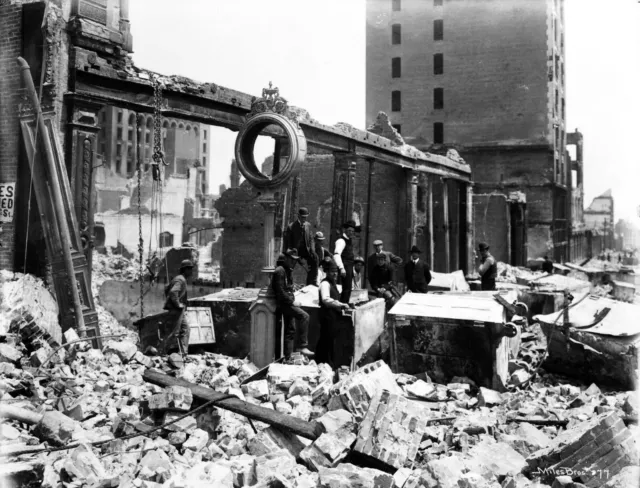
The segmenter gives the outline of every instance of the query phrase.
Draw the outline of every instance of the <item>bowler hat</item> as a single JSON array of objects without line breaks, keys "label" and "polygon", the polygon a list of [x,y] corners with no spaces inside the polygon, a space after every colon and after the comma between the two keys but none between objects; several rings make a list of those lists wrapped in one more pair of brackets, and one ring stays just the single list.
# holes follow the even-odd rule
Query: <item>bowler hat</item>
[{"label": "bowler hat", "polygon": [[284,254],[287,256],[292,258],[296,260],[299,260],[300,258],[296,249],[287,249]]},{"label": "bowler hat", "polygon": [[354,259],[354,263],[355,263],[359,262],[363,264],[365,263],[364,258],[360,256],[356,256]]},{"label": "bowler hat", "polygon": [[378,239],[379,240],[375,240],[373,243],[374,246],[383,245],[383,241]]},{"label": "bowler hat", "polygon": [[481,251],[487,250],[489,249],[489,245],[483,242],[482,242],[478,244],[478,249]]},{"label": "bowler hat", "polygon": [[354,220],[349,220],[344,223],[343,223],[342,227],[345,228],[345,229],[350,227],[354,229],[355,230],[357,226]]},{"label": "bowler hat", "polygon": [[325,238],[322,232],[319,231],[315,233],[314,239],[320,241],[325,240]]},{"label": "bowler hat", "polygon": [[421,253],[421,251],[417,246],[413,245],[410,250],[410,253]]},{"label": "bowler hat", "polygon": [[187,268],[193,268],[194,266],[194,265],[191,260],[186,259],[182,261],[180,267],[181,270]]},{"label": "bowler hat", "polygon": [[305,207],[301,207],[298,212],[299,215],[302,216],[308,216],[309,214],[309,210]]}]

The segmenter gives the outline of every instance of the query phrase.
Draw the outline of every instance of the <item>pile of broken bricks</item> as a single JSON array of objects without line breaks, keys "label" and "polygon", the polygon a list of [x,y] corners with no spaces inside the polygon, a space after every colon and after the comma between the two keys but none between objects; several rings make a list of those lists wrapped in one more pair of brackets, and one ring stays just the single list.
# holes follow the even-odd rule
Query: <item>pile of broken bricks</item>
[{"label": "pile of broken bricks", "polygon": [[[637,413],[633,392],[606,392],[594,385],[579,385],[540,370],[524,388],[502,393],[480,387],[467,377],[456,377],[447,385],[433,384],[426,375],[393,374],[385,362],[377,361],[353,372],[339,371],[297,357],[289,364],[274,363],[261,376],[251,362],[210,353],[201,355],[156,357],[144,356],[131,341],[107,341],[102,350],[91,349],[82,341],[55,352],[44,340],[26,344],[19,333],[0,337],[0,475],[20,486],[156,488],[209,486],[222,487],[435,488],[632,487],[638,478]],[[218,403],[204,402],[207,391],[218,396]],[[154,378],[167,378],[168,386],[160,386]]]}]

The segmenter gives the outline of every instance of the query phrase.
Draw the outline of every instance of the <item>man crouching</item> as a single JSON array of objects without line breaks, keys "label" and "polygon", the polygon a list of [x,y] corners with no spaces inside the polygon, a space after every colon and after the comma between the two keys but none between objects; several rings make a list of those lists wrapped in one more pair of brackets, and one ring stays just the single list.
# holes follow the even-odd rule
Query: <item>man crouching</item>
[{"label": "man crouching", "polygon": [[296,336],[296,326],[293,320],[297,321],[297,331],[299,335],[299,348],[296,350],[306,356],[312,356],[315,354],[308,349],[308,338],[309,316],[299,305],[295,300],[292,272],[297,262],[300,258],[296,249],[288,249],[279,260],[282,264],[276,268],[273,274],[271,285],[276,297],[277,305],[284,317],[285,322],[284,335],[284,357],[290,356],[294,348]]}]

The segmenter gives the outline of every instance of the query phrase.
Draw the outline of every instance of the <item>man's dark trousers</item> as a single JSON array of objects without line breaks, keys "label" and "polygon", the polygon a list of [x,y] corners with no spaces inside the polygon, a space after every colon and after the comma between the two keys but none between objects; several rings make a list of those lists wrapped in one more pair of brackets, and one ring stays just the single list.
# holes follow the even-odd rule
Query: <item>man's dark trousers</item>
[{"label": "man's dark trousers", "polygon": [[354,266],[354,262],[348,261],[343,260],[343,264],[345,269],[346,275],[341,278],[342,291],[340,297],[340,302],[348,304],[349,302],[353,286]]},{"label": "man's dark trousers", "polygon": [[281,305],[280,310],[283,315],[285,323],[284,332],[284,357],[288,356],[294,351],[296,336],[296,327],[294,320],[297,322],[297,326],[299,337],[299,347],[304,348],[308,347],[308,339],[309,315],[299,307],[292,305]]},{"label": "man's dark trousers", "polygon": [[319,265],[318,260],[310,256],[305,247],[298,250],[299,254],[301,258],[305,259],[308,268],[307,273],[306,285],[312,284],[317,286],[318,273]]}]

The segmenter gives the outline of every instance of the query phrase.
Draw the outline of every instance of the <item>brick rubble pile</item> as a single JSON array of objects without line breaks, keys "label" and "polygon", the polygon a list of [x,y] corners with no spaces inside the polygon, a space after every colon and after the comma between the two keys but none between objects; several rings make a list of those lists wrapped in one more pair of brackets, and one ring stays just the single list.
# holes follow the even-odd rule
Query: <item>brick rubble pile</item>
[{"label": "brick rubble pile", "polygon": [[[174,488],[204,486],[227,487],[296,487],[345,488],[349,487],[452,488],[614,487],[638,477],[637,410],[632,392],[603,392],[595,385],[579,385],[543,372],[533,375],[528,387],[503,393],[479,387],[467,377],[456,377],[447,385],[434,384],[427,378],[393,373],[382,360],[351,373],[295,358],[294,364],[272,364],[264,378],[245,383],[258,369],[248,361],[210,353],[189,356],[184,363],[179,356],[146,357],[129,340],[107,341],[101,351],[80,342],[54,353],[51,345],[41,340],[29,341],[18,332],[3,334],[0,344],[0,423],[1,473],[25,486],[70,487]],[[313,441],[215,406],[197,409],[202,403],[184,386],[159,387],[142,379],[148,367],[282,414],[317,424],[318,437]],[[49,450],[72,445],[68,450]],[[23,453],[28,449],[42,452]]]}]

